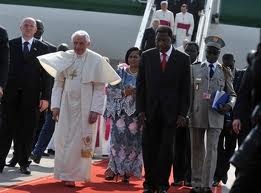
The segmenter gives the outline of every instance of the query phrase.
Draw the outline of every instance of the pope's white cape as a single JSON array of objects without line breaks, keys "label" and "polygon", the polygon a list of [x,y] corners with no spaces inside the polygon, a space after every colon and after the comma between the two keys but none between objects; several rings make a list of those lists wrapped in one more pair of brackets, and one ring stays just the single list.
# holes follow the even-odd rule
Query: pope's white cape
[{"label": "pope's white cape", "polygon": [[[82,76],[82,83],[94,82],[105,83],[110,83],[111,85],[118,84],[121,80],[121,79],[108,62],[100,55],[94,52],[89,49],[87,49],[87,55],[86,62],[84,62],[88,65],[84,65],[83,72],[81,73],[85,76]],[[51,76],[56,77],[56,74],[61,72],[73,64],[73,60],[75,59],[75,53],[73,50],[69,50],[65,52],[61,51],[40,56],[37,57],[40,62],[42,66]],[[97,55],[99,59],[101,60],[97,60]]]}]

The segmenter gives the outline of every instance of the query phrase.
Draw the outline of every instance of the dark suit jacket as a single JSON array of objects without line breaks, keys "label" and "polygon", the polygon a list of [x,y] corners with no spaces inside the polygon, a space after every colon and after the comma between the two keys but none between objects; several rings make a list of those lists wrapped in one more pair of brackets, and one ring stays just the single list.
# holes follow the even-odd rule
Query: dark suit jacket
[{"label": "dark suit jacket", "polygon": [[21,37],[13,39],[9,42],[10,46],[10,68],[8,76],[7,89],[14,90],[20,89],[25,90],[30,90],[35,93],[36,93],[37,97],[46,100],[48,100],[50,93],[50,80],[49,76],[46,72],[42,67],[36,57],[48,53],[48,46],[36,39],[34,39],[31,47],[30,52],[26,58],[23,54],[22,47],[22,41]]},{"label": "dark suit jacket", "polygon": [[246,70],[244,68],[243,70],[235,69],[235,75],[233,81],[233,86],[236,93],[238,96],[239,91],[243,76]]},{"label": "dark suit jacket", "polygon": [[45,40],[42,40],[43,44],[44,42],[48,47],[48,52],[50,53],[57,52],[57,47],[52,44],[49,42]]},{"label": "dark suit jacket", "polygon": [[238,94],[236,104],[233,111],[233,115],[234,119],[239,119],[242,121],[251,119],[250,118],[252,110],[251,97],[253,85],[252,84],[252,80],[250,67],[248,67],[243,76]]},{"label": "dark suit jacket", "polygon": [[175,120],[178,114],[186,117],[190,103],[190,61],[189,56],[173,48],[172,52],[169,58],[164,72],[161,71],[160,62],[161,64],[160,56],[160,52],[158,48],[153,48],[142,53],[137,80],[137,93],[136,95],[137,99],[136,108],[137,112],[145,112],[146,117],[148,120],[152,119],[155,112],[164,109],[168,111],[167,113]]},{"label": "dark suit jacket", "polygon": [[155,47],[155,38],[156,34],[154,29],[151,27],[149,28],[147,28],[144,33],[141,45],[141,50],[144,51]]},{"label": "dark suit jacket", "polygon": [[6,84],[8,72],[9,60],[9,47],[8,36],[6,30],[0,26],[0,87],[4,88]]}]

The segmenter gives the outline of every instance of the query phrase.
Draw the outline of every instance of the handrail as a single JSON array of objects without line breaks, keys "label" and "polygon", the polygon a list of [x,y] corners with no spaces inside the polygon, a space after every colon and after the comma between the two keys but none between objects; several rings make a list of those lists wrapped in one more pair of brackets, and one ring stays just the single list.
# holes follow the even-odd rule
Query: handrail
[{"label": "handrail", "polygon": [[198,56],[199,61],[203,61],[205,53],[205,48],[206,46],[204,41],[208,34],[208,32],[209,26],[211,22],[212,12],[213,0],[208,0],[205,8],[205,17],[203,29],[202,35],[198,34],[197,35],[201,36],[201,38],[197,40],[200,44],[199,43],[200,48],[199,53],[199,58]]},{"label": "handrail", "polygon": [[139,30],[138,34],[136,39],[135,46],[136,47],[140,48],[143,37],[143,36],[145,29],[149,26],[151,22],[150,18],[151,14],[154,14],[155,10],[154,1],[156,0],[148,0],[147,3],[144,13],[144,14]]}]

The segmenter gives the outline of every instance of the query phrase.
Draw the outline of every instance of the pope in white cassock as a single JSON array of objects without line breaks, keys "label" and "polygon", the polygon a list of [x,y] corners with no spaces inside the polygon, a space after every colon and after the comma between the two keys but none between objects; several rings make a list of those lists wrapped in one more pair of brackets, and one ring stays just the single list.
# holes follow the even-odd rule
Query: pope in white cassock
[{"label": "pope in white cassock", "polygon": [[187,6],[186,4],[182,4],[181,8],[181,12],[176,14],[174,29],[174,35],[176,39],[176,47],[182,46],[183,45],[183,41],[186,39],[189,41],[191,41],[191,37],[193,32],[194,26],[194,18],[192,14],[187,12]]},{"label": "pope in white cassock", "polygon": [[75,186],[75,181],[90,181],[90,168],[95,144],[96,134],[96,124],[97,116],[103,113],[104,99],[104,87],[106,83],[117,84],[121,79],[109,64],[105,60],[102,56],[88,49],[90,45],[90,38],[87,32],[83,31],[78,31],[73,34],[71,38],[75,49],[64,52],[59,52],[43,55],[38,57],[41,64],[48,73],[55,77],[55,82],[52,90],[51,105],[51,109],[53,112],[53,117],[57,122],[54,135],[55,151],[55,156],[54,177],[63,181],[66,186]]}]

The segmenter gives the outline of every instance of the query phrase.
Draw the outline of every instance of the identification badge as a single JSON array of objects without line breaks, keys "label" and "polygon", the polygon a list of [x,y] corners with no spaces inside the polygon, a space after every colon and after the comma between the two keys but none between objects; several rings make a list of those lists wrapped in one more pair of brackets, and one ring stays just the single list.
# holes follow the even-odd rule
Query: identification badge
[{"label": "identification badge", "polygon": [[210,100],[211,98],[211,94],[207,92],[204,92],[202,96],[202,98],[206,100]]}]

